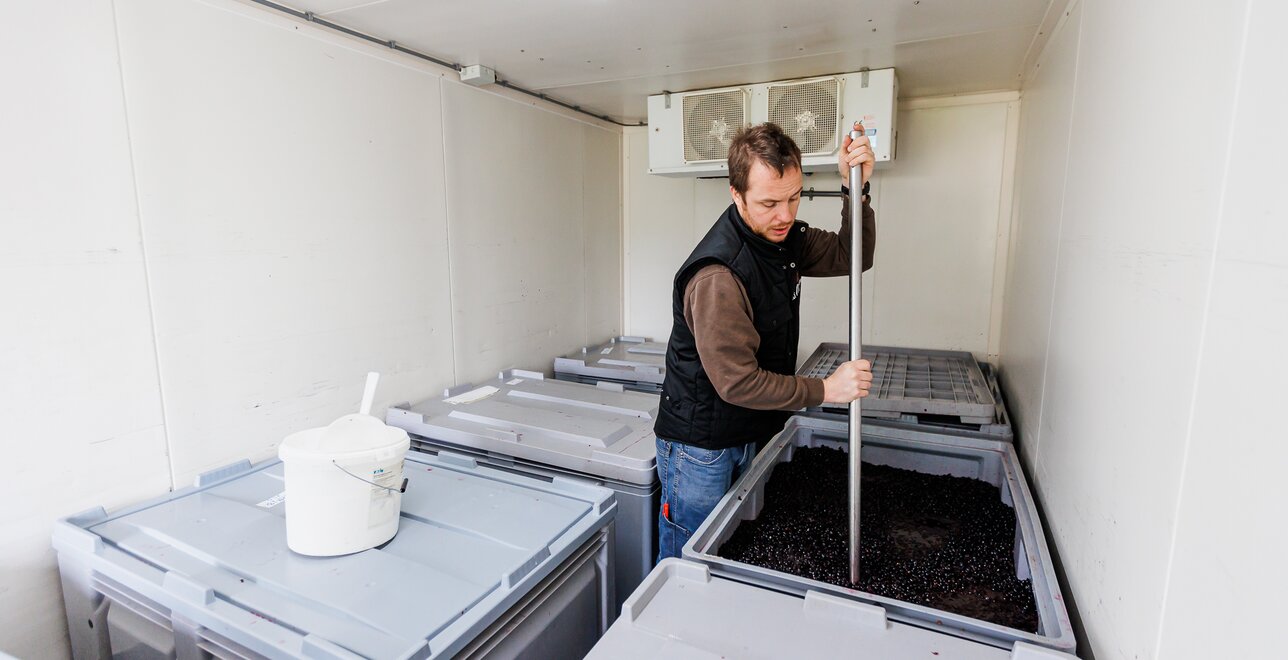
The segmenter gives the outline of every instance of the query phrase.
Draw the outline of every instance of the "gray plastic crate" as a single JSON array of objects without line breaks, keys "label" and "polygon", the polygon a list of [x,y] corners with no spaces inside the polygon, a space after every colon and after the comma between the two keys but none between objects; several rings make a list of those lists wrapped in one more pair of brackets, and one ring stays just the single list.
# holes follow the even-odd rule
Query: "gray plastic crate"
[{"label": "gray plastic crate", "polygon": [[588,651],[609,624],[613,595],[611,541],[616,505],[612,491],[565,478],[548,482],[485,467],[465,456],[446,454],[434,457],[412,453],[405,459],[406,489],[398,535],[381,547],[341,557],[319,558],[295,554],[286,547],[282,464],[277,460],[253,466],[246,461],[200,476],[195,486],[110,515],[99,507],[56,523],[54,533],[73,653],[77,659],[120,657],[416,658],[554,656]]},{"label": "gray plastic crate", "polygon": [[[924,414],[902,414],[897,418],[870,417],[865,415],[865,424],[925,431],[1009,442],[1014,442],[1014,432],[1005,403],[996,369],[984,362],[979,362],[978,366],[986,381],[994,401],[994,415],[991,422],[986,424],[963,423],[959,417]],[[831,406],[809,407],[801,413],[807,416],[843,420],[848,419],[848,409]]]},{"label": "gray plastic crate", "polygon": [[555,358],[553,370],[556,379],[591,384],[607,381],[622,384],[625,388],[643,392],[660,393],[665,375],[665,360],[666,344],[654,342],[644,337],[620,336],[598,345],[585,347],[566,356]]},{"label": "gray plastic crate", "polygon": [[410,432],[414,450],[466,452],[486,463],[546,479],[573,477],[588,480],[616,491],[618,507],[614,548],[618,600],[613,607],[614,617],[621,603],[652,568],[656,554],[660,486],[657,479],[654,426],[659,396],[626,390],[619,384],[602,383],[596,386],[545,379],[541,373],[512,370],[483,385],[464,385],[448,389],[443,397],[414,404],[398,404],[388,409],[385,422]]},{"label": "gray plastic crate", "polygon": [[662,658],[737,658],[747,660],[778,659],[821,660],[842,657],[858,657],[888,660],[1075,660],[1074,656],[1019,641],[1006,650],[903,623],[888,621],[885,608],[816,591],[807,591],[802,598],[712,575],[705,565],[671,558],[662,561],[624,605],[622,615],[586,658],[590,660],[624,660]]},{"label": "gray plastic crate", "polygon": [[[978,364],[969,352],[878,346],[864,346],[863,357],[871,362],[874,376],[872,393],[862,401],[863,416],[897,419],[906,414],[927,414],[956,417],[964,424],[988,424],[993,422],[995,402]],[[842,343],[822,343],[797,371],[797,375],[824,379],[849,357],[849,345]],[[841,404],[823,404],[822,409],[843,413],[848,409]]]},{"label": "gray plastic crate", "polygon": [[795,448],[825,446],[848,450],[847,423],[796,415],[756,458],[684,547],[682,557],[710,565],[713,573],[797,594],[815,591],[876,604],[886,609],[892,619],[927,625],[969,639],[1009,648],[1017,641],[1073,653],[1075,641],[1036,508],[1012,444],[863,424],[863,461],[931,474],[945,474],[982,480],[997,486],[1001,500],[1014,509],[1016,516],[1015,558],[1018,579],[1031,580],[1040,626],[1037,632],[1024,631],[937,609],[866,593],[723,558],[716,554],[742,521],[756,519],[764,505],[764,488],[778,463],[791,461]]}]

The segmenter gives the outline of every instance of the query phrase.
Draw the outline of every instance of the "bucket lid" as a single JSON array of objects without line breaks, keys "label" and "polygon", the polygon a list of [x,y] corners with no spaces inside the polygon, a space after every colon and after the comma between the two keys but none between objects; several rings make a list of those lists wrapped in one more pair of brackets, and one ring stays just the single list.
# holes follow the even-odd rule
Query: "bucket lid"
[{"label": "bucket lid", "polygon": [[388,426],[376,417],[359,413],[342,416],[327,426],[309,429],[291,434],[284,439],[279,449],[279,456],[284,460],[301,456],[346,454],[385,449],[410,442],[407,432],[400,428]]}]

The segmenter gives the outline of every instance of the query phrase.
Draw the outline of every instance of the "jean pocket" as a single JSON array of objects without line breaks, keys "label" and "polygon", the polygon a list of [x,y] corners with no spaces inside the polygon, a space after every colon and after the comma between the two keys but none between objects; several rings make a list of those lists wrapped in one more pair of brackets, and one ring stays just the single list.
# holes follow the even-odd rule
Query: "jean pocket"
[{"label": "jean pocket", "polygon": [[664,528],[662,537],[659,541],[659,546],[661,550],[662,558],[671,557],[680,558],[682,554],[682,549],[688,542],[692,533],[684,527],[675,523],[663,516],[662,521]]},{"label": "jean pocket", "polygon": [[711,466],[721,460],[727,452],[727,449],[716,450],[706,449],[688,445],[684,445],[679,454],[687,461],[694,464],[705,466]]}]

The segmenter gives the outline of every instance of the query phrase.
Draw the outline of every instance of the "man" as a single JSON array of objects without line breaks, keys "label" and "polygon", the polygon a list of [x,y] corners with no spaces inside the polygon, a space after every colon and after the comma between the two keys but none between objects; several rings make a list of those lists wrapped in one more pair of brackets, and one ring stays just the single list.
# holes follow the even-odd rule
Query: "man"
[{"label": "man", "polygon": [[[792,411],[824,403],[847,403],[867,394],[872,376],[867,360],[847,361],[825,380],[795,376],[799,323],[800,278],[849,275],[850,236],[848,197],[843,207],[839,234],[813,228],[795,219],[802,188],[800,149],[779,127],[768,123],[740,130],[730,145],[728,163],[732,202],[678,271],[673,288],[673,325],[666,356],[666,374],[656,429],[657,468],[662,486],[658,560],[676,555],[753,457],[756,446],[781,431]],[[844,138],[837,165],[845,182],[851,167],[860,167],[865,185],[876,161],[869,141],[858,122],[859,139]],[[875,236],[875,214],[863,199],[864,270],[871,267]]]}]

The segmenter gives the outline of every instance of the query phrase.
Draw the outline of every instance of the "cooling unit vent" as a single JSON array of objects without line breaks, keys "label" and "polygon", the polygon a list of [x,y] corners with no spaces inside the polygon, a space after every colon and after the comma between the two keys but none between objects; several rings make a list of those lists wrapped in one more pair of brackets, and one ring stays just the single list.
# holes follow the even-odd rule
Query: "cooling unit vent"
[{"label": "cooling unit vent", "polygon": [[768,90],[769,120],[782,128],[799,146],[803,156],[832,154],[838,147],[838,125],[840,89],[840,82],[836,77],[795,83],[769,85]]},{"label": "cooling unit vent", "polygon": [[727,159],[729,145],[735,133],[747,124],[747,95],[741,88],[704,94],[690,94],[683,97],[683,135],[684,157],[686,163]]}]

